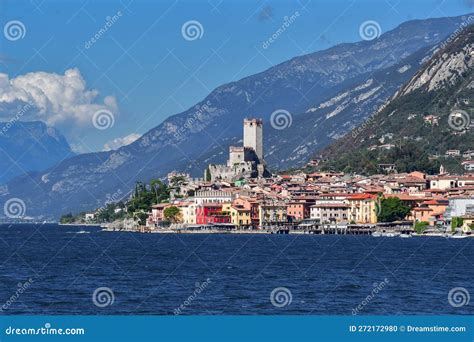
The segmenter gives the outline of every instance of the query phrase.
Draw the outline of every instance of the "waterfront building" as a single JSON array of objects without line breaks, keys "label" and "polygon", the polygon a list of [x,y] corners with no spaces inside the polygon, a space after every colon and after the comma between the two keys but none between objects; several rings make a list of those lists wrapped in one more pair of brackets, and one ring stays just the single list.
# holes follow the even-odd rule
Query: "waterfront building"
[{"label": "waterfront building", "polygon": [[151,214],[148,216],[146,224],[148,226],[156,226],[163,222],[164,220],[164,209],[172,205],[169,203],[162,203],[160,204],[156,204],[151,206]]},{"label": "waterfront building", "polygon": [[[410,173],[391,174],[381,174],[366,176],[325,172],[286,174],[266,178],[246,176],[233,181],[218,179],[210,181],[198,180],[194,181],[189,175],[175,172],[169,175],[170,180],[177,178],[185,180],[174,186],[176,196],[167,203],[152,206],[147,222],[149,226],[159,226],[164,220],[164,211],[166,207],[173,205],[179,208],[180,212],[178,223],[189,225],[225,224],[241,227],[265,227],[295,225],[304,220],[313,220],[325,223],[353,223],[361,225],[370,225],[377,224],[377,206],[379,195],[385,198],[396,197],[412,209],[405,219],[413,221],[426,221],[431,226],[442,224],[449,225],[453,216],[467,218],[463,228],[467,232],[474,209],[474,175],[451,175],[444,173],[434,176],[430,176],[422,172],[415,171]],[[258,122],[250,120],[248,128],[244,128],[244,133],[247,137],[243,147],[230,147],[229,162],[236,165],[248,162],[250,152],[258,162],[263,156],[263,146],[260,146],[260,135]],[[257,156],[256,150],[260,151],[260,157]],[[191,195],[189,189],[193,190]]]},{"label": "waterfront building", "polygon": [[318,220],[322,223],[334,223],[349,222],[350,208],[351,208],[349,204],[344,202],[336,202],[332,201],[334,202],[318,203],[312,206],[311,207],[311,219]]},{"label": "waterfront building", "polygon": [[251,214],[250,206],[242,205],[244,204],[239,204],[234,201],[234,203],[228,203],[223,206],[223,211],[229,212],[231,220],[231,223],[237,226],[241,227],[246,226],[248,227],[252,225]]},{"label": "waterfront building", "polygon": [[436,225],[439,222],[444,221],[444,214],[449,203],[447,199],[438,198],[440,199],[432,199],[424,201],[420,204],[412,209],[411,216],[407,218],[420,222],[428,222],[432,226]]},{"label": "waterfront building", "polygon": [[203,205],[209,203],[221,203],[219,204],[231,202],[236,197],[231,191],[217,190],[199,190],[195,192],[194,201],[195,205],[198,206]]},{"label": "waterfront building", "polygon": [[455,197],[449,198],[449,202],[445,215],[447,222],[451,222],[453,217],[462,217],[462,216],[474,214],[474,196],[459,196]]},{"label": "waterfront building", "polygon": [[196,224],[196,220],[197,206],[193,201],[186,206],[181,208],[182,214],[182,220],[184,224],[188,224],[192,225]]},{"label": "waterfront building", "polygon": [[197,206],[196,211],[196,224],[203,224],[224,223],[230,223],[231,221],[229,212],[223,211],[223,204],[217,203],[207,203]]},{"label": "waterfront building", "polygon": [[281,202],[272,202],[266,201],[260,203],[259,208],[259,222],[260,226],[267,227],[265,226],[279,225],[284,224],[288,222],[287,215],[287,207],[285,203]]},{"label": "waterfront building", "polygon": [[377,223],[377,206],[376,202],[377,196],[370,194],[352,194],[347,197],[347,202],[350,207],[349,214],[349,221],[354,222],[360,224],[372,224]]}]

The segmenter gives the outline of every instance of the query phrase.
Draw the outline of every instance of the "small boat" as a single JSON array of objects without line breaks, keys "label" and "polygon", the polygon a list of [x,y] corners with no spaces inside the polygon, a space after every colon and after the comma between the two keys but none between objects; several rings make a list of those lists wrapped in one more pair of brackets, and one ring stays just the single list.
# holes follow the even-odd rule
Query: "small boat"
[{"label": "small boat", "polygon": [[89,234],[90,232],[89,231],[81,230],[76,233],[78,234]]},{"label": "small boat", "polygon": [[466,235],[451,235],[449,236],[448,237],[448,238],[455,239],[461,239],[469,237]]},{"label": "small boat", "polygon": [[388,237],[397,237],[401,234],[400,233],[390,232],[386,232],[388,233],[383,233],[383,235],[381,236]]},{"label": "small boat", "polygon": [[372,235],[374,237],[381,237],[382,235],[382,233],[378,232],[373,232]]},{"label": "small boat", "polygon": [[402,238],[410,238],[413,236],[410,234],[400,234],[399,237]]}]

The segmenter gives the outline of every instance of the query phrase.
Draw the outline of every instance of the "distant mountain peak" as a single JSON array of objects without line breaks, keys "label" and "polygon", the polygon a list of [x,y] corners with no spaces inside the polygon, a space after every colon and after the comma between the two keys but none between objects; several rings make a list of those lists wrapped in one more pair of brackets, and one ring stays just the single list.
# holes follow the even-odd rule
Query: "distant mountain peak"
[{"label": "distant mountain peak", "polygon": [[10,121],[0,123],[0,171],[0,184],[4,183],[17,176],[23,175],[27,172],[40,171],[47,169],[61,161],[74,155],[66,139],[57,129],[47,126],[44,122],[38,121],[25,122],[21,121]]}]

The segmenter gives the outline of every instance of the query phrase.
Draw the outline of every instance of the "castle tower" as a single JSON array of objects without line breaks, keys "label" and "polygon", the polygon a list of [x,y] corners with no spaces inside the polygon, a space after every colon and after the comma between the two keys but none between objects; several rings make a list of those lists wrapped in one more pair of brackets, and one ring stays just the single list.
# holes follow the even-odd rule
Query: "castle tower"
[{"label": "castle tower", "polygon": [[261,119],[251,118],[253,119],[244,119],[244,136],[243,143],[244,147],[249,147],[253,148],[260,161],[263,162],[263,123]]}]

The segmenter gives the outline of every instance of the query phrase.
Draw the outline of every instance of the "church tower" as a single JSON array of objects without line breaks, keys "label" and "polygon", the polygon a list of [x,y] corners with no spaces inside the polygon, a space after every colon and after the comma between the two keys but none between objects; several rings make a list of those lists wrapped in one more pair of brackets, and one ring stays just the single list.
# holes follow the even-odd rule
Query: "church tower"
[{"label": "church tower", "polygon": [[244,119],[244,137],[243,142],[244,148],[247,147],[253,148],[255,152],[261,163],[263,163],[263,123],[261,119],[251,118],[253,119]]}]

